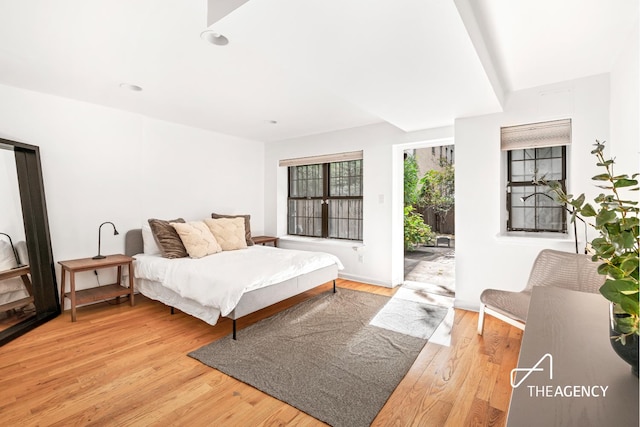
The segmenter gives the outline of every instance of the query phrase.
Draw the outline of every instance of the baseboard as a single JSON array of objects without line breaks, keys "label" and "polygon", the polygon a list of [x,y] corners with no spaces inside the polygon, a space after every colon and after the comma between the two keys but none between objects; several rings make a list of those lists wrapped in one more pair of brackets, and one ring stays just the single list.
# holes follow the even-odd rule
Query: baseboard
[{"label": "baseboard", "polygon": [[363,283],[368,284],[391,288],[396,287],[389,282],[385,282],[370,278],[346,273],[338,273],[338,277],[344,279]]},{"label": "baseboard", "polygon": [[454,307],[458,309],[463,309],[465,310],[478,312],[480,307],[480,306],[479,302],[470,301],[466,300],[462,300],[457,298],[454,301]]}]

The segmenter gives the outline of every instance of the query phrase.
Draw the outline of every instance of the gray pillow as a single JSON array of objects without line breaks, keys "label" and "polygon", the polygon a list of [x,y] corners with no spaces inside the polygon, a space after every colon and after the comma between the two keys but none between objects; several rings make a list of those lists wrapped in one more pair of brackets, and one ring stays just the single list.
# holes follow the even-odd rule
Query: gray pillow
[{"label": "gray pillow", "polygon": [[254,243],[251,237],[250,220],[250,215],[225,215],[213,213],[211,215],[212,219],[227,218],[235,218],[240,217],[244,218],[245,232],[245,238],[247,246],[253,246]]},{"label": "gray pillow", "polygon": [[188,257],[188,253],[177,232],[170,224],[171,222],[178,223],[185,223],[185,220],[181,218],[167,221],[156,219],[150,219],[148,220],[151,230],[164,258],[179,258]]}]

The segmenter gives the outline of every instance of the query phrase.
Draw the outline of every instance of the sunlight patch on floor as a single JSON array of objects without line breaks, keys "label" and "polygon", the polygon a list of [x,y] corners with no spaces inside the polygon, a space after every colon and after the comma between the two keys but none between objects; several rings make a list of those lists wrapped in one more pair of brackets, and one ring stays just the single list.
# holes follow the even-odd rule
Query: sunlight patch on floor
[{"label": "sunlight patch on floor", "polygon": [[448,307],[448,311],[444,319],[429,339],[429,342],[445,346],[450,346],[451,340],[451,330],[453,325],[454,315],[454,298],[449,296],[435,294],[429,292],[432,288],[432,284],[415,282],[405,282],[392,297],[395,299],[418,302],[444,307]]}]

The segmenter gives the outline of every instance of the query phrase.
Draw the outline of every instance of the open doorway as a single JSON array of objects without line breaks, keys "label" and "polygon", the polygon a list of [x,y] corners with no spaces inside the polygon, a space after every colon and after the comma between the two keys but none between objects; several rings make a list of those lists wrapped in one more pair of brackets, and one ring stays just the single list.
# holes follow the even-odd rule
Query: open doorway
[{"label": "open doorway", "polygon": [[453,299],[455,295],[455,150],[453,144],[443,144],[408,148],[403,151],[404,171],[404,274],[403,287],[419,293],[445,297]]}]

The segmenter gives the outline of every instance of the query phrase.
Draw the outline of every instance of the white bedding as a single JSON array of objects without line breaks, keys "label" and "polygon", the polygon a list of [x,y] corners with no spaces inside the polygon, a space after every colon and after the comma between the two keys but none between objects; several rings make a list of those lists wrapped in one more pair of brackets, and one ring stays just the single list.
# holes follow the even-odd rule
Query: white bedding
[{"label": "white bedding", "polygon": [[340,270],[344,268],[339,259],[333,255],[320,252],[311,252],[276,248],[256,245],[245,249],[223,252],[197,259],[186,258],[174,259],[167,259],[157,255],[138,254],[134,263],[134,274],[135,278],[158,282],[182,297],[193,300],[204,306],[218,310],[222,316],[226,316],[233,310],[244,293],[259,288],[275,284],[318,269],[335,264]]}]

